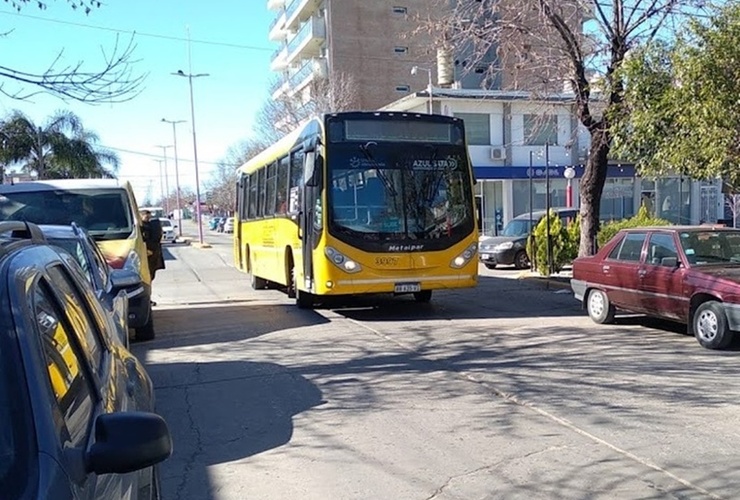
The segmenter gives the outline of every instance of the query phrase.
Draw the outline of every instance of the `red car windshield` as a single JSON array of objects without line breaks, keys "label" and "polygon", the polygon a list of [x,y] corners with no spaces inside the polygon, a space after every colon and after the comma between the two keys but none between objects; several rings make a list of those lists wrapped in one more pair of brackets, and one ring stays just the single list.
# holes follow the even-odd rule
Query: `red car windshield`
[{"label": "red car windshield", "polygon": [[680,243],[687,258],[690,264],[695,265],[708,265],[720,263],[736,263],[740,264],[740,231],[719,231],[707,230],[705,231],[686,231],[679,234]]}]

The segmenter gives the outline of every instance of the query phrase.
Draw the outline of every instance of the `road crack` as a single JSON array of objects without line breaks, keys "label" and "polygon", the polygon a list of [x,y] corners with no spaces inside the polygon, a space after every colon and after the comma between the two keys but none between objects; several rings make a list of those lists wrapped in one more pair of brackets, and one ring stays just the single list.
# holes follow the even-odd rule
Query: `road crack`
[{"label": "road crack", "polygon": [[[195,435],[195,448],[186,461],[182,477],[180,483],[177,488],[175,498],[180,499],[185,498],[184,494],[187,490],[188,483],[198,456],[203,453],[203,445],[201,433],[193,414],[194,405],[190,397],[190,386],[184,386],[184,400],[186,404],[186,414],[191,433]],[[196,383],[192,384],[192,388],[200,385],[200,364],[196,363],[195,365]]]}]

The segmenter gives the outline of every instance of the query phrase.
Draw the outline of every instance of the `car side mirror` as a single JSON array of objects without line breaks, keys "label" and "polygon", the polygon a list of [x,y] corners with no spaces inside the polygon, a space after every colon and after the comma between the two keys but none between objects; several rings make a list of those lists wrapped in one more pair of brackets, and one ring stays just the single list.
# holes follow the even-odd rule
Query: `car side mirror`
[{"label": "car side mirror", "polygon": [[661,266],[674,268],[678,267],[678,258],[676,257],[665,257],[661,259]]},{"label": "car side mirror", "polygon": [[142,282],[140,274],[130,269],[115,269],[111,271],[110,276],[111,286],[116,290],[121,290],[135,287],[141,285]]},{"label": "car side mirror", "polygon": [[95,421],[95,440],[86,455],[86,470],[97,474],[126,473],[146,468],[168,459],[172,451],[172,443],[168,426],[163,418],[153,413],[137,412],[118,412],[99,415]]}]

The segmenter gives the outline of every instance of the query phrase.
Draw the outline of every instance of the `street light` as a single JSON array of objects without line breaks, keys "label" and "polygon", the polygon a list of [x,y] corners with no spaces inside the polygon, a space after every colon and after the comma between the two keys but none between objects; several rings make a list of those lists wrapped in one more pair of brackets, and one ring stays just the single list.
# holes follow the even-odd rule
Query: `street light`
[{"label": "street light", "polygon": [[187,78],[189,83],[190,96],[191,118],[195,171],[196,195],[196,214],[198,221],[199,244],[204,244],[201,210],[201,204],[199,178],[199,169],[197,153],[197,145],[194,107],[193,86],[192,81],[194,78],[210,76],[206,73],[195,74],[189,73],[185,73],[180,69],[176,73],[172,73],[173,75]]},{"label": "street light", "polygon": [[411,75],[417,75],[419,71],[424,71],[428,73],[428,94],[429,98],[428,103],[428,108],[429,114],[433,114],[433,106],[432,83],[432,70],[427,68],[423,68],[418,66],[413,66],[411,70]]},{"label": "street light", "polygon": [[171,145],[159,145],[155,147],[162,148],[163,152],[164,172],[164,187],[166,195],[164,198],[164,203],[165,213],[169,216],[169,197],[170,193],[168,181],[168,175],[167,152],[166,154],[167,148],[172,147]]},{"label": "street light", "polygon": [[545,163],[546,185],[546,210],[545,214],[546,222],[546,234],[547,268],[548,276],[552,275],[552,251],[550,227],[550,192],[549,159],[549,142],[546,142],[545,147]]},{"label": "street light", "polygon": [[162,166],[163,160],[161,159],[153,159],[154,162],[155,160],[158,164],[159,169],[160,185],[160,196],[162,200],[165,198],[164,184],[163,179],[163,173]]},{"label": "street light", "polygon": [[573,200],[572,179],[574,179],[576,174],[575,168],[569,166],[564,169],[564,176],[567,180],[566,193],[566,207],[571,208],[573,205]]},{"label": "street light", "polygon": [[[529,150],[529,168],[528,172],[529,180],[529,232],[532,238],[532,249],[536,248],[533,213],[533,179],[534,175],[533,166],[533,151]],[[536,267],[536,255],[532,255],[530,258],[530,270],[533,271]]]},{"label": "street light", "polygon": [[173,134],[173,145],[175,165],[176,187],[176,205],[178,216],[178,228],[179,236],[182,237],[182,218],[181,197],[179,179],[179,172],[177,148],[177,142],[176,125],[179,123],[185,123],[185,120],[168,120],[162,117],[161,121],[163,122],[172,124]]}]

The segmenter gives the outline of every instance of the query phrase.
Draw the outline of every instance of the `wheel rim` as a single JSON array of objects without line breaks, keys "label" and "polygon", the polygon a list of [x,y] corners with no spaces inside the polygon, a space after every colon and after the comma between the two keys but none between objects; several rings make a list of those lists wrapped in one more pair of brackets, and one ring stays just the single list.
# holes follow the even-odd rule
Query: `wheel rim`
[{"label": "wheel rim", "polygon": [[592,292],[589,297],[589,310],[590,314],[594,317],[601,317],[604,311],[605,307],[605,302],[604,297],[602,293],[597,291],[598,292]]},{"label": "wheel rim", "polygon": [[718,320],[716,315],[711,310],[704,310],[699,315],[697,319],[696,330],[698,336],[705,341],[711,341],[718,335]]},{"label": "wheel rim", "polygon": [[526,254],[522,252],[522,253],[519,254],[518,260],[518,264],[520,268],[525,268],[529,266],[529,262]]}]

